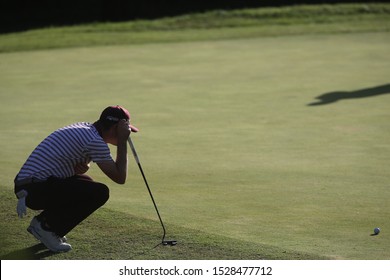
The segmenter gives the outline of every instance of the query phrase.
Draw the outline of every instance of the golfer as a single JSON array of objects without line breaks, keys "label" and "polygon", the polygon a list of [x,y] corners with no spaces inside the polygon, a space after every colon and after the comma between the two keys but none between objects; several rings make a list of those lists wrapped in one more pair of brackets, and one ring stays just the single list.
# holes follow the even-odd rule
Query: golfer
[{"label": "golfer", "polygon": [[[18,199],[17,207],[18,217],[24,217],[27,207],[34,210],[41,210],[40,214],[33,218],[27,230],[50,250],[56,252],[65,252],[71,250],[71,245],[67,241],[65,235],[96,210],[106,203],[109,197],[109,190],[107,186],[94,180],[84,173],[88,171],[90,161],[95,162],[108,177],[118,184],[124,184],[127,176],[127,140],[132,130],[137,133],[138,129],[130,124],[130,114],[125,108],[118,106],[110,106],[103,110],[99,119],[94,124],[83,122],[73,124],[59,129],[52,133],[37,146],[28,158],[15,178],[15,193]],[[115,160],[111,157],[108,143],[117,147]]]}]

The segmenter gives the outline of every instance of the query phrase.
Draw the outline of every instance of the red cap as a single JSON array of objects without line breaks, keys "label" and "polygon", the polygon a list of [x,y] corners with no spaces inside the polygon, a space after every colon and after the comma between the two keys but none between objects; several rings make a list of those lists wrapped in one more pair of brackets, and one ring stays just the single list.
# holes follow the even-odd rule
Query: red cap
[{"label": "red cap", "polygon": [[[130,115],[127,109],[118,105],[116,106],[110,106],[103,110],[101,114],[100,119],[102,121],[110,121],[114,123],[116,123],[120,121],[118,120],[124,119],[130,121]],[[129,124],[130,129],[134,132],[138,132],[140,130],[134,126]]]}]

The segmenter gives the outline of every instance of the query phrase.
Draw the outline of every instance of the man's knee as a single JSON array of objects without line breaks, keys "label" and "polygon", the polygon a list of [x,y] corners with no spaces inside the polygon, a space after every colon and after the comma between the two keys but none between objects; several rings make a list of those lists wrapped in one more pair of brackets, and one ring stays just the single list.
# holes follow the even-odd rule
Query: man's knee
[{"label": "man's knee", "polygon": [[96,198],[97,201],[100,202],[101,205],[103,205],[108,201],[109,197],[109,188],[104,184],[100,183],[98,184],[97,184],[95,189],[94,191]]}]

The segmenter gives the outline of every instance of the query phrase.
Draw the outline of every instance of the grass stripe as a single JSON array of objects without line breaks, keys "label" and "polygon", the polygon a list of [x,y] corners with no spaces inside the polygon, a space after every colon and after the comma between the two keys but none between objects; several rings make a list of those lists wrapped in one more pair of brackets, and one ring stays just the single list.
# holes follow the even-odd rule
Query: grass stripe
[{"label": "grass stripe", "polygon": [[290,35],[371,32],[388,32],[390,28],[390,4],[384,3],[374,4],[354,4],[295,6],[280,8],[266,8],[223,11],[217,11],[152,20],[142,20],[114,23],[96,23],[65,27],[54,27],[9,34],[0,35],[0,52],[7,52],[75,47],[156,43],[216,40]]}]

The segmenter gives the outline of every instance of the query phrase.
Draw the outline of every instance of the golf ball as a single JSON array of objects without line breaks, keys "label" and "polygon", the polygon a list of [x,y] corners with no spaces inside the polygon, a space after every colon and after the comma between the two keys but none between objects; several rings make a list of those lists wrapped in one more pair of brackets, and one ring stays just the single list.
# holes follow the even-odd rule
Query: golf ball
[{"label": "golf ball", "polygon": [[381,233],[380,232],[380,227],[379,229],[378,227],[374,229],[374,233],[377,234]]}]

